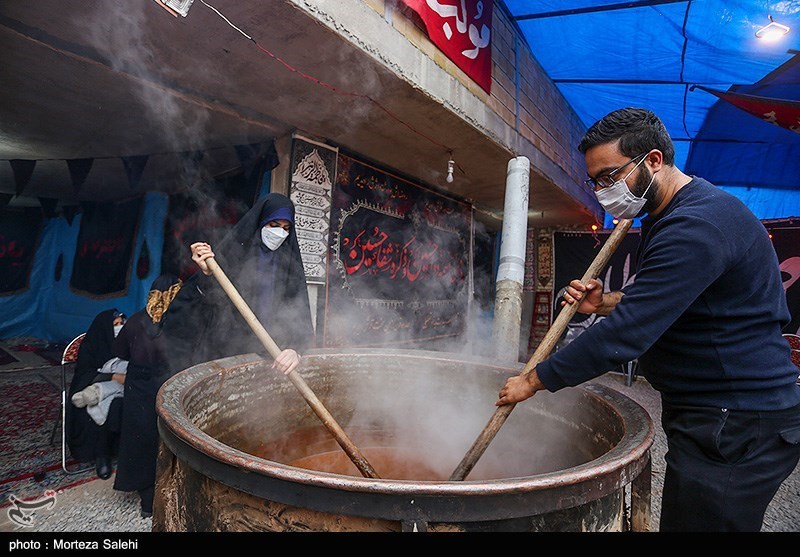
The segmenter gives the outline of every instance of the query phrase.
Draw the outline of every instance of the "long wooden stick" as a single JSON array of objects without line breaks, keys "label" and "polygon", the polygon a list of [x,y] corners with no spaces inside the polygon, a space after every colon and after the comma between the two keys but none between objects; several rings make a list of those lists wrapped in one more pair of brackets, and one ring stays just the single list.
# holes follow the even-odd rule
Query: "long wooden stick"
[{"label": "long wooden stick", "polygon": [[[466,478],[517,404],[508,404],[499,407],[465,456],[451,475],[449,479],[453,481],[459,481]],[[576,312],[579,303],[575,302],[563,308],[528,362],[520,373],[521,376],[526,376],[549,355]],[[607,264],[611,256],[627,233],[632,223],[631,219],[619,220],[619,222],[583,276],[581,281],[585,286],[591,279],[595,279]]]},{"label": "long wooden stick", "polygon": [[[296,372],[292,371],[287,376],[297,389],[328,430],[332,433],[338,443],[365,478],[379,478],[374,469],[350,439],[306,383]],[[206,260],[210,270],[232,302],[272,357],[277,358],[281,350],[274,341],[241,296],[213,257]]]}]

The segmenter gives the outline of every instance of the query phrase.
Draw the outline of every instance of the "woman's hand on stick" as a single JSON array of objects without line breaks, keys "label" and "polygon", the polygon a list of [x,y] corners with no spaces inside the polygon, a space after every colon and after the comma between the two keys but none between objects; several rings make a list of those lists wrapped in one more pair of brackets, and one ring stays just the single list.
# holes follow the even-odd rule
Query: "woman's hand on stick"
[{"label": "woman's hand on stick", "polygon": [[214,253],[211,249],[210,245],[204,242],[198,242],[191,244],[192,258],[201,270],[206,276],[210,276],[212,273],[205,261],[209,258],[214,257]]},{"label": "woman's hand on stick", "polygon": [[272,369],[283,373],[287,375],[293,371],[299,366],[300,360],[299,354],[294,349],[284,349],[273,362]]}]

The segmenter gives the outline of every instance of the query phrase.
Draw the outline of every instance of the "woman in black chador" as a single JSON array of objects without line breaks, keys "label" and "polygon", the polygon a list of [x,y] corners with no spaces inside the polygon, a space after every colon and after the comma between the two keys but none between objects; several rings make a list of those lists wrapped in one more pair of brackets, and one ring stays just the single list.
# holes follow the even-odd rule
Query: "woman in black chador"
[{"label": "woman in black chador", "polygon": [[152,513],[159,436],[157,431],[156,396],[161,385],[171,374],[166,357],[168,346],[167,338],[162,332],[164,317],[171,303],[183,285],[177,277],[170,275],[161,275],[154,282],[149,293],[146,307],[132,315],[115,340],[113,347],[115,356],[128,361],[117,472],[113,488],[122,491],[137,491],[141,499],[141,512],[143,517],[150,517]]},{"label": "woman in black chador", "polygon": [[197,273],[187,280],[165,324],[170,341],[171,364],[174,372],[204,361],[253,352],[268,358],[266,350],[208,269],[206,260],[212,256],[282,351],[273,363],[273,368],[287,374],[299,365],[299,352],[314,345],[314,338],[308,294],[295,226],[295,210],[292,201],[284,195],[271,193],[258,200],[213,250],[207,242],[196,242],[191,245],[192,257],[202,272]]},{"label": "woman in black chador", "polygon": [[112,374],[100,373],[104,365],[114,358],[112,347],[115,337],[125,320],[125,315],[115,309],[109,309],[98,314],[89,327],[79,349],[73,378],[70,384],[67,400],[72,401],[66,404],[65,436],[71,455],[77,460],[83,462],[95,461],[97,475],[102,479],[110,478],[112,472],[111,463],[116,450],[121,425],[122,407],[122,399],[118,398],[112,401],[104,423],[100,425],[89,415],[80,397],[75,397],[94,383],[112,380]]}]

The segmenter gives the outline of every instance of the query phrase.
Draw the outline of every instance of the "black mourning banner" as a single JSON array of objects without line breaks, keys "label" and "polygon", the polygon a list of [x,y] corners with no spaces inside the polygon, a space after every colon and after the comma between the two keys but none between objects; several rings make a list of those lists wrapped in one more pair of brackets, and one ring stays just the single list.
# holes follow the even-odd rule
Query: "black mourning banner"
[{"label": "black mourning banner", "polygon": [[22,291],[28,288],[30,275],[39,237],[42,231],[43,215],[39,208],[6,208],[0,209],[0,295],[6,295]]},{"label": "black mourning banner", "polygon": [[[784,333],[798,334],[800,327],[800,227],[795,221],[764,221],[772,236],[772,242],[779,260],[782,278],[792,321],[783,329]],[[571,279],[581,277],[584,273],[600,248],[598,241],[603,243],[607,240],[609,233],[603,232],[597,234],[595,239],[593,233],[558,233],[554,234],[555,244],[555,259],[554,310],[555,316],[561,308],[559,303],[564,290]],[[640,237],[638,231],[631,231],[613,254],[609,265],[604,269],[599,278],[603,281],[605,290],[618,290],[634,278],[637,263],[635,259]],[[568,342],[598,320],[597,316],[587,316],[577,313],[570,323],[564,341]]]},{"label": "black mourning banner", "polygon": [[213,208],[198,202],[192,194],[177,194],[170,197],[168,215],[165,232],[164,249],[162,259],[162,272],[174,274],[184,280],[196,272],[197,267],[191,258],[190,244],[197,242],[208,242],[213,248],[241,217],[243,211],[218,208],[214,204]]},{"label": "black mourning banner", "polygon": [[[571,280],[582,278],[590,265],[610,235],[610,231],[595,232],[566,232],[554,234],[554,283],[553,306],[554,320],[562,308],[560,304],[565,290]],[[625,237],[612,255],[610,261],[597,277],[604,284],[604,291],[614,291],[619,290],[634,280],[638,263],[636,259],[640,238],[639,230],[632,230]],[[587,328],[602,318],[596,315],[588,316],[577,312],[570,322],[561,342],[568,343]]]},{"label": "black mourning banner", "polygon": [[16,187],[16,195],[21,195],[29,182],[37,161],[33,160],[28,160],[14,159],[9,161],[14,175]]},{"label": "black mourning banner", "polygon": [[81,221],[70,284],[74,291],[95,296],[102,296],[124,292],[127,288],[130,275],[136,233],[142,202],[140,198],[128,201],[115,203],[98,203],[91,212],[84,212]]},{"label": "black mourning banner", "polygon": [[170,196],[161,267],[163,273],[172,273],[184,280],[198,269],[191,257],[190,244],[200,241],[209,243],[212,247],[223,238],[253,204],[257,193],[258,180],[240,173],[222,181],[205,183],[187,193]]},{"label": "black mourning banner", "polygon": [[323,344],[327,346],[365,346],[410,343],[460,335],[465,328],[468,297],[471,209],[469,205],[440,195],[340,153],[337,162],[337,176],[332,198],[330,259]]},{"label": "black mourning banner", "polygon": [[799,334],[800,328],[800,227],[796,225],[784,228],[770,227],[773,245],[778,256],[785,293],[792,318],[790,323],[783,329],[783,333]]}]

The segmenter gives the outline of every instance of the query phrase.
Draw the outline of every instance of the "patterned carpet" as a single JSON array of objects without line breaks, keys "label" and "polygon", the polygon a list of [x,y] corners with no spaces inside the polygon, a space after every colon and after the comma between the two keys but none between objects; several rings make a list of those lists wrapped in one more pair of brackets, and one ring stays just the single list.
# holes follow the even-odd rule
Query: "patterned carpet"
[{"label": "patterned carpet", "polygon": [[33,369],[41,369],[59,365],[66,345],[62,343],[53,343],[32,337],[16,337],[8,339],[0,340],[0,373],[11,372]]},{"label": "patterned carpet", "polygon": [[[22,500],[41,497],[44,492],[50,490],[56,491],[97,478],[93,470],[69,476],[61,469],[60,426],[51,445],[51,435],[61,416],[60,366],[46,368],[19,370],[0,373],[0,400],[2,404],[0,412],[0,423],[4,424],[0,432],[0,508],[10,505],[10,495]],[[70,469],[87,467],[76,463],[68,458],[67,465]]]},{"label": "patterned carpet", "polygon": [[19,360],[15,357],[9,352],[1,347],[0,348],[0,366],[4,366],[18,362]]}]

